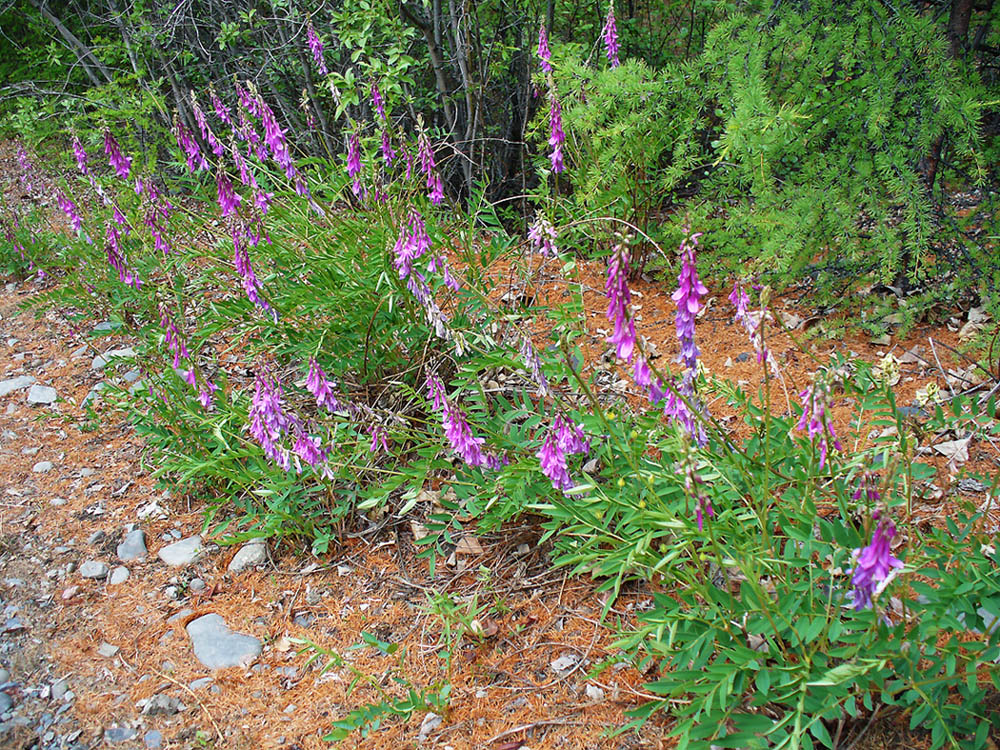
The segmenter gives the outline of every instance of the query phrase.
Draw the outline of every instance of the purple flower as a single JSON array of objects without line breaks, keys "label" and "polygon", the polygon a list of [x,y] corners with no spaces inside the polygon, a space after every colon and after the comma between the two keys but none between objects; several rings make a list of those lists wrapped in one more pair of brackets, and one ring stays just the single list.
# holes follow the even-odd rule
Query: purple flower
[{"label": "purple flower", "polygon": [[547,396],[551,394],[551,390],[541,367],[541,362],[536,351],[534,346],[529,338],[523,337],[519,351],[523,360],[527,367],[532,379],[537,387],[539,395],[543,396]]},{"label": "purple flower", "polygon": [[240,222],[233,222],[231,229],[231,234],[234,246],[234,266],[241,279],[242,285],[249,300],[263,311],[271,313],[272,317],[277,321],[278,315],[262,295],[263,288],[253,269],[249,255],[240,230],[241,226]]},{"label": "purple flower", "polygon": [[409,215],[407,226],[402,229],[394,247],[395,258],[394,265],[398,272],[400,279],[406,279],[412,272],[414,262],[425,254],[431,247],[431,241],[427,233],[424,221],[420,213],[415,209],[411,209]]},{"label": "purple flower", "polygon": [[213,396],[219,387],[210,381],[206,381],[205,387],[200,390],[198,397],[198,399],[202,406],[207,411],[211,411],[213,408]]},{"label": "purple flower", "polygon": [[542,473],[552,482],[554,488],[567,492],[574,486],[569,474],[567,460],[568,455],[589,453],[590,446],[582,427],[559,413],[548,431],[541,447],[536,454],[539,460]]},{"label": "purple flower", "polygon": [[427,185],[430,191],[428,195],[429,200],[435,205],[440,205],[444,197],[442,180],[439,174],[435,173],[428,177]]},{"label": "purple flower", "polygon": [[379,425],[372,425],[369,429],[371,437],[371,441],[369,450],[371,454],[379,451],[388,452],[389,446],[385,429]]},{"label": "purple flower", "polygon": [[606,285],[606,294],[609,301],[606,316],[614,324],[614,333],[606,340],[616,346],[616,356],[626,362],[631,362],[636,341],[634,323],[628,312],[631,296],[628,285],[629,263],[626,243],[622,242],[616,246],[609,261]]},{"label": "purple flower", "polygon": [[683,240],[680,247],[682,260],[682,267],[678,279],[678,287],[671,298],[677,304],[676,331],[681,347],[679,359],[690,370],[696,369],[699,352],[694,340],[696,314],[701,310],[701,297],[709,292],[698,277],[696,265],[695,253],[701,233],[691,234]]},{"label": "purple flower", "polygon": [[852,497],[855,501],[859,501],[863,497],[870,503],[877,503],[881,496],[878,487],[879,477],[877,473],[869,471],[864,471],[861,476],[860,481]]},{"label": "purple flower", "polygon": [[548,141],[549,145],[553,148],[550,158],[552,165],[552,171],[557,174],[565,170],[564,162],[562,150],[562,146],[565,141],[565,136],[562,125],[561,112],[561,107],[554,91],[550,95],[550,137]]},{"label": "purple flower", "polygon": [[824,467],[828,453],[830,440],[837,451],[842,449],[829,418],[828,409],[831,393],[830,385],[825,374],[821,371],[816,374],[814,382],[799,394],[803,402],[803,412],[796,426],[796,430],[807,431],[809,439],[815,439],[818,445],[820,453],[819,468]]},{"label": "purple flower", "polygon": [[384,101],[378,86],[376,82],[372,82],[370,88],[370,92],[373,105],[380,118],[384,120],[386,119],[386,115],[384,107]]},{"label": "purple flower", "polygon": [[309,369],[306,381],[306,389],[314,396],[317,404],[332,413],[343,410],[343,406],[334,394],[335,383],[327,379],[326,375],[316,359],[312,358],[309,363]]},{"label": "purple flower", "polygon": [[355,196],[360,196],[363,190],[359,177],[362,170],[362,164],[361,151],[359,139],[356,130],[347,137],[347,170],[348,174],[352,179],[352,190]]},{"label": "purple flower", "polygon": [[383,130],[381,140],[381,149],[384,161],[387,167],[391,167],[396,156],[396,154],[392,146],[390,135],[387,130]]},{"label": "purple flower", "polygon": [[220,99],[215,91],[214,86],[210,86],[210,96],[213,107],[217,117],[227,125],[232,128],[233,126],[232,118],[228,109]]},{"label": "purple flower", "polygon": [[213,152],[216,157],[222,157],[225,151],[223,146],[209,126],[203,110],[201,109],[193,92],[191,92],[192,111],[196,122],[203,137],[212,149]]},{"label": "purple flower", "polygon": [[204,170],[208,169],[208,164],[198,145],[193,135],[183,124],[178,118],[175,118],[175,135],[177,144],[184,152],[186,156],[187,165],[190,172],[194,173],[200,170]]},{"label": "purple flower", "polygon": [[302,469],[300,459],[310,466],[314,468],[326,460],[326,453],[320,448],[321,444],[321,440],[317,437],[307,434],[303,429],[298,434],[294,445],[293,450],[296,455],[295,460],[295,467],[297,472],[301,473]]},{"label": "purple flower", "polygon": [[543,72],[548,73],[552,72],[551,59],[551,52],[549,47],[546,29],[543,23],[539,29],[537,52],[540,62],[540,67]]},{"label": "purple flower", "polygon": [[60,208],[68,218],[73,229],[78,233],[82,230],[82,219],[74,202],[63,194],[62,192],[58,192],[56,198]]},{"label": "purple flower", "polygon": [[81,142],[78,137],[74,136],[72,145],[79,170],[84,176],[88,175],[88,156]]},{"label": "purple flower", "polygon": [[255,390],[248,412],[250,433],[262,447],[266,455],[287,471],[292,467],[288,450],[280,444],[283,438],[293,427],[294,421],[284,410],[282,402],[283,390],[277,378],[272,378],[267,374],[261,374],[256,378]]},{"label": "purple flower", "polygon": [[887,580],[892,570],[902,568],[904,563],[891,554],[891,541],[896,532],[894,524],[881,516],[876,510],[871,518],[878,523],[873,531],[872,540],[868,546],[853,551],[855,566],[851,571],[854,590],[851,594],[856,611],[871,607],[873,594],[877,593]]},{"label": "purple flower", "polygon": [[483,438],[474,436],[463,411],[450,403],[444,393],[444,384],[438,379],[430,375],[427,380],[427,388],[435,408],[442,410],[442,423],[444,427],[446,437],[453,453],[464,461],[469,466],[476,467],[484,465],[484,457],[482,452]]},{"label": "purple flower", "polygon": [[232,184],[224,172],[220,170],[217,175],[217,188],[218,202],[222,211],[222,216],[227,217],[231,214],[237,211],[238,207],[242,201],[242,197],[234,191]]},{"label": "purple flower", "polygon": [[106,129],[104,135],[105,152],[108,156],[110,165],[123,180],[128,179],[132,160],[122,154],[119,145],[110,131]]},{"label": "purple flower", "polygon": [[606,49],[606,54],[612,68],[619,67],[619,49],[618,38],[613,1],[609,6],[609,8],[602,33],[604,42]]},{"label": "purple flower", "polygon": [[138,290],[142,283],[131,268],[120,244],[120,235],[116,226],[109,222],[106,228],[105,249],[109,263],[118,273],[120,281]]},{"label": "purple flower", "polygon": [[557,248],[555,244],[557,237],[556,230],[546,216],[539,214],[529,228],[528,234],[528,238],[532,248],[533,249],[543,255],[553,257],[557,256]]},{"label": "purple flower", "polygon": [[285,131],[280,127],[272,110],[260,97],[253,97],[253,101],[264,126],[265,135],[264,140],[271,152],[272,157],[279,166],[283,168],[288,179],[294,179],[296,172],[293,161],[285,136]]},{"label": "purple flower", "polygon": [[329,72],[324,59],[324,45],[317,35],[310,20],[307,24],[307,43],[317,65],[318,70],[320,74],[325,75]]},{"label": "purple flower", "polygon": [[422,172],[429,178],[436,166],[433,151],[431,147],[429,139],[425,132],[421,132],[418,138],[418,156],[420,163]]}]

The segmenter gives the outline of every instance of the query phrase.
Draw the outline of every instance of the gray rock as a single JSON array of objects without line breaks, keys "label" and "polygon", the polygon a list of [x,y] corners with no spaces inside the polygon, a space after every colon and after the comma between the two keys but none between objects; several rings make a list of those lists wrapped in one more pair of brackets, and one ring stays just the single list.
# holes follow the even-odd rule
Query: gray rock
[{"label": "gray rock", "polygon": [[443,721],[442,717],[432,712],[428,712],[423,719],[418,733],[419,737],[426,739],[429,734],[440,726]]},{"label": "gray rock", "polygon": [[206,589],[207,587],[204,581],[200,578],[194,578],[188,583],[188,588],[190,592],[195,594],[200,593]]},{"label": "gray rock", "polygon": [[51,698],[54,700],[62,700],[68,692],[68,686],[65,680],[61,679],[53,683],[51,687]]},{"label": "gray rock", "polygon": [[127,581],[130,576],[130,572],[128,568],[124,566],[118,566],[111,570],[108,580],[109,585],[118,585]]},{"label": "gray rock", "polygon": [[55,506],[63,506],[67,504],[67,500],[61,497],[57,497],[50,500],[50,505]]},{"label": "gray rock", "polygon": [[181,710],[181,704],[178,699],[164,694],[159,694],[152,697],[146,704],[142,711],[144,715],[154,716],[158,715],[169,716],[176,714]]},{"label": "gray rock", "polygon": [[117,547],[117,554],[120,560],[124,562],[143,560],[147,557],[147,551],[145,543],[145,535],[142,530],[136,529],[127,534],[121,543]]},{"label": "gray rock", "polygon": [[0,381],[0,397],[7,396],[13,391],[23,389],[33,385],[37,381],[33,376],[24,375]]},{"label": "gray rock", "polygon": [[0,684],[6,683],[6,682],[10,681],[10,672],[6,669],[0,667]]},{"label": "gray rock", "polygon": [[32,471],[36,473],[45,473],[51,470],[54,466],[52,462],[48,461],[39,461],[32,467]]},{"label": "gray rock", "polygon": [[162,743],[162,734],[156,730],[150,730],[144,735],[143,740],[145,747],[154,750],[161,747]]},{"label": "gray rock", "polygon": [[204,678],[199,678],[192,681],[188,684],[188,688],[193,691],[196,690],[210,687],[214,681],[212,677],[202,677]]},{"label": "gray rock", "polygon": [[88,537],[87,543],[90,545],[97,545],[103,542],[107,538],[107,534],[102,530],[97,530],[90,534]]},{"label": "gray rock", "polygon": [[236,573],[251,567],[264,563],[267,559],[266,546],[263,539],[254,540],[244,545],[234,556],[228,567],[228,571],[232,573]]},{"label": "gray rock", "polygon": [[132,369],[125,373],[123,377],[126,382],[132,384],[139,380],[141,376],[141,371],[138,369]]},{"label": "gray rock", "polygon": [[109,573],[109,566],[103,562],[90,560],[84,562],[79,569],[79,573],[83,578],[92,579],[103,579],[107,577]]},{"label": "gray rock", "polygon": [[103,355],[99,355],[93,358],[91,366],[91,370],[102,370],[114,359],[130,359],[135,357],[135,351],[130,347],[110,350]]},{"label": "gray rock", "polygon": [[186,630],[192,642],[195,655],[202,664],[211,669],[219,669],[236,666],[247,667],[261,654],[262,644],[258,639],[248,635],[237,633],[231,630],[219,614],[208,614],[194,620],[188,624]]},{"label": "gray rock", "polygon": [[204,547],[200,535],[195,535],[161,548],[158,553],[158,558],[168,565],[175,567],[180,567],[191,564],[200,558],[204,553]]},{"label": "gray rock", "polygon": [[98,648],[99,655],[106,658],[113,658],[118,653],[120,649],[112,644],[105,642],[103,642]]},{"label": "gray rock", "polygon": [[51,387],[36,384],[31,386],[27,396],[27,403],[34,405],[48,405],[54,403],[58,397],[56,390]]},{"label": "gray rock", "polygon": [[0,692],[0,714],[8,712],[13,706],[13,699],[8,694],[4,692]]},{"label": "gray rock", "polygon": [[118,744],[132,740],[137,736],[137,730],[126,727],[116,727],[107,728],[104,732],[104,741],[109,744]]}]

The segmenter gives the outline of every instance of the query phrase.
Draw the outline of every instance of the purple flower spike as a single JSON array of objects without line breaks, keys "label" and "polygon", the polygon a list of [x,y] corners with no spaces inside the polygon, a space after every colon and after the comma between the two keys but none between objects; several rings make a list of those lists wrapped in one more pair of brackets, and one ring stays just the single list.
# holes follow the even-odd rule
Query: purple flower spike
[{"label": "purple flower spike", "polygon": [[310,20],[307,24],[307,43],[317,65],[318,70],[321,75],[325,75],[329,72],[324,59],[324,45],[317,35]]},{"label": "purple flower spike", "polygon": [[396,153],[393,149],[390,136],[387,130],[383,130],[381,141],[381,149],[384,161],[387,167],[391,167],[396,156]]},{"label": "purple flower spike", "polygon": [[551,91],[550,96],[550,136],[548,143],[553,148],[550,158],[553,173],[561,173],[565,168],[562,150],[562,146],[565,141],[565,134],[562,126],[561,111],[561,107],[555,93]]},{"label": "purple flower spike", "polygon": [[190,172],[194,173],[200,170],[208,170],[208,164],[198,145],[192,133],[181,123],[179,119],[175,118],[175,135],[178,146],[184,151],[188,168]]},{"label": "purple flower spike", "polygon": [[327,379],[326,374],[314,357],[309,363],[309,369],[306,381],[306,388],[314,397],[318,405],[332,413],[343,410],[343,406],[334,394],[335,383]]},{"label": "purple flower spike", "polygon": [[780,375],[776,361],[764,343],[763,338],[763,322],[772,318],[763,301],[759,313],[751,314],[748,309],[750,300],[739,280],[735,280],[733,290],[728,298],[736,310],[734,317],[745,329],[756,352],[758,365],[765,362],[776,377]]},{"label": "purple flower spike", "polygon": [[104,135],[105,152],[108,156],[110,165],[116,172],[121,179],[126,180],[128,179],[132,161],[130,157],[125,157],[121,151],[119,145],[110,131],[106,129]]},{"label": "purple flower spike", "polygon": [[376,82],[372,82],[370,88],[370,92],[373,105],[380,118],[384,120],[386,119],[386,115],[384,107],[384,100]]},{"label": "purple flower spike", "polygon": [[476,467],[485,465],[481,446],[486,442],[483,438],[474,436],[463,411],[450,403],[444,393],[443,383],[438,379],[432,376],[427,379],[428,392],[432,399],[434,406],[442,411],[442,421],[445,431],[445,436],[449,443],[453,453],[464,461],[469,466]]},{"label": "purple flower spike", "polygon": [[631,299],[627,278],[629,273],[629,263],[627,245],[623,242],[616,246],[609,261],[606,285],[606,294],[608,298],[607,318],[614,324],[614,333],[606,340],[616,346],[616,357],[626,362],[631,362],[636,342],[634,323],[629,314],[628,309]]},{"label": "purple flower spike", "polygon": [[614,5],[612,1],[609,7],[602,33],[606,50],[606,54],[612,68],[619,67],[619,48],[616,21],[614,13]]},{"label": "purple flower spike", "polygon": [[284,411],[282,403],[283,390],[279,381],[266,374],[260,374],[256,381],[255,390],[248,412],[250,433],[262,447],[266,455],[287,471],[291,468],[291,460],[287,449],[279,443],[293,426],[295,421]]},{"label": "purple flower spike", "polygon": [[853,551],[853,558],[856,564],[852,571],[852,584],[854,588],[851,595],[856,611],[872,607],[872,597],[882,589],[889,578],[892,570],[902,568],[903,562],[891,554],[891,541],[896,532],[894,524],[886,519],[879,517],[879,511],[875,511],[872,519],[878,522],[873,532],[872,540],[868,546]]},{"label": "purple flower spike", "polygon": [[708,291],[697,275],[695,253],[701,233],[695,233],[684,239],[681,244],[682,267],[678,279],[678,289],[672,294],[672,300],[677,304],[676,333],[681,346],[680,361],[684,363],[689,370],[695,370],[699,351],[694,341],[695,319],[701,308],[701,299]]},{"label": "purple flower spike", "polygon": [[83,176],[88,175],[88,157],[87,153],[78,137],[74,136],[72,145],[79,170]]},{"label": "purple flower spike", "polygon": [[347,170],[348,174],[352,179],[352,190],[355,196],[360,196],[363,191],[359,176],[362,170],[362,164],[360,144],[358,136],[356,132],[352,132],[348,137],[347,142]]},{"label": "purple flower spike", "polygon": [[567,457],[572,454],[589,454],[590,445],[581,425],[577,424],[560,414],[556,417],[540,449],[536,454],[539,460],[542,473],[552,482],[554,488],[567,492],[574,486],[568,472]]},{"label": "purple flower spike", "polygon": [[442,180],[439,174],[435,173],[429,176],[427,185],[430,190],[428,197],[432,204],[439,205],[442,203],[444,196]]},{"label": "purple flower spike", "polygon": [[217,186],[218,200],[222,213],[222,217],[227,217],[231,214],[237,211],[238,207],[242,201],[242,197],[234,191],[232,184],[224,172],[220,170],[217,176]]},{"label": "purple flower spike", "polygon": [[59,191],[57,194],[57,202],[60,208],[68,218],[73,229],[78,233],[82,230],[82,219],[74,202]]},{"label": "purple flower spike", "polygon": [[540,25],[539,32],[537,52],[540,60],[540,67],[543,72],[548,73],[552,72],[551,59],[551,52],[549,46],[545,25]]}]

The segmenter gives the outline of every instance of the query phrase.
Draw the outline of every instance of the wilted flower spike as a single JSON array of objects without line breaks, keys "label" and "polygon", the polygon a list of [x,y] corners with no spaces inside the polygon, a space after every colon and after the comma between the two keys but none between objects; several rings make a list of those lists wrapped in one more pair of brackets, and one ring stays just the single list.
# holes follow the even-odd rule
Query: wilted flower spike
[{"label": "wilted flower spike", "polygon": [[614,13],[614,5],[612,1],[609,7],[602,33],[606,49],[606,53],[612,68],[619,67],[619,48],[616,21]]},{"label": "wilted flower spike", "polygon": [[886,519],[879,517],[879,511],[875,511],[872,518],[877,522],[869,546],[852,551],[855,565],[851,572],[853,589],[851,593],[855,609],[859,610],[871,607],[873,594],[877,592],[880,584],[885,584],[892,570],[904,567],[903,563],[891,554],[891,541],[896,532],[894,524]]},{"label": "wilted flower spike", "polygon": [[796,430],[807,431],[809,438],[815,440],[820,453],[818,466],[822,469],[825,465],[831,440],[836,450],[841,450],[841,446],[829,417],[828,410],[831,395],[829,382],[826,375],[822,371],[817,373],[814,382],[800,393],[803,404],[803,412],[796,426]]},{"label": "wilted flower spike", "polygon": [[545,215],[539,214],[529,228],[528,234],[528,238],[532,248],[537,252],[545,256],[554,257],[557,255],[557,248],[555,244],[557,237],[556,230]]},{"label": "wilted flower spike", "polygon": [[543,72],[548,73],[552,72],[551,59],[551,52],[549,47],[546,29],[543,23],[539,29],[539,34],[537,51],[540,61],[540,67]]}]

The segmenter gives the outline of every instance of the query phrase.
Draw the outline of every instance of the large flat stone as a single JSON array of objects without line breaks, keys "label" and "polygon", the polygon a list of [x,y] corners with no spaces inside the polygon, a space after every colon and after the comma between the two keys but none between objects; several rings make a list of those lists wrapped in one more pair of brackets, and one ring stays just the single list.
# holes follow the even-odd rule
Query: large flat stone
[{"label": "large flat stone", "polygon": [[136,561],[145,559],[147,555],[147,549],[145,543],[145,535],[142,530],[136,529],[127,534],[118,546],[116,551],[119,558],[122,562]]},{"label": "large flat stone", "polygon": [[199,559],[205,552],[200,535],[195,535],[163,547],[158,551],[158,557],[165,563],[174,567],[180,567],[191,564]]},{"label": "large flat stone", "polygon": [[253,663],[262,651],[262,644],[257,638],[232,631],[219,614],[207,614],[192,621],[185,627],[192,642],[195,655],[202,664],[211,669],[222,669],[232,667],[246,667]]},{"label": "large flat stone", "polygon": [[6,396],[14,391],[23,389],[32,385],[37,381],[33,376],[24,375],[0,381],[0,397]]},{"label": "large flat stone", "polygon": [[49,405],[55,402],[58,397],[56,390],[52,387],[35,384],[30,387],[27,397],[28,403],[34,405]]}]

